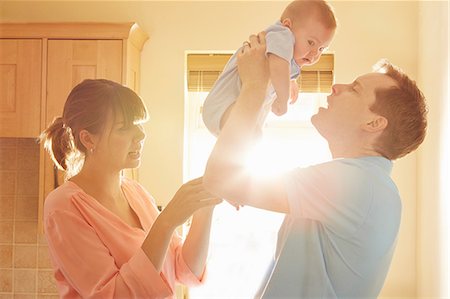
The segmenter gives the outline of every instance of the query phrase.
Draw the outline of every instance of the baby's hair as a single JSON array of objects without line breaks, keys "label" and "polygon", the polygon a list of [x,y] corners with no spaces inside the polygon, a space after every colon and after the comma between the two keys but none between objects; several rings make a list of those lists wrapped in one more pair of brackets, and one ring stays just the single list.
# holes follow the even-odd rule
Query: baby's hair
[{"label": "baby's hair", "polygon": [[324,26],[328,29],[335,29],[337,26],[337,22],[332,8],[326,1],[322,0],[295,0],[288,5],[283,12],[281,16],[281,23],[284,19],[289,18],[295,24],[302,24],[303,21],[308,19],[312,17],[318,18]]},{"label": "baby's hair", "polygon": [[62,117],[55,118],[51,125],[41,134],[40,139],[56,166],[60,169],[66,171],[66,178],[69,178],[79,172],[84,162],[87,150],[80,140],[79,135],[80,131],[85,130],[93,134],[99,134],[104,130],[108,115],[112,112],[113,118],[119,115],[123,115],[124,122],[124,126],[129,126],[138,122],[145,122],[148,118],[148,114],[145,106],[140,97],[132,90],[115,82],[104,79],[88,79],[75,86],[70,93],[65,103]]}]

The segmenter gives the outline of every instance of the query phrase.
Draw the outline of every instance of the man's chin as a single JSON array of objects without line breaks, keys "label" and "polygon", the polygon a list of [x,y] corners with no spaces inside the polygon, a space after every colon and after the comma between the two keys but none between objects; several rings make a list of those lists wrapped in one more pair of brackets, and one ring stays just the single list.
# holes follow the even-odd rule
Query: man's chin
[{"label": "man's chin", "polygon": [[326,121],[323,116],[322,113],[327,109],[325,108],[320,107],[318,111],[316,113],[312,115],[310,119],[312,124],[315,128],[320,134],[320,128],[324,126],[325,125],[326,127]]},{"label": "man's chin", "polygon": [[311,122],[313,126],[320,135],[327,140],[326,134],[324,134],[327,130],[325,129],[327,128],[320,125],[321,121],[320,120],[320,116],[318,116],[318,112],[311,117]]},{"label": "man's chin", "polygon": [[317,113],[313,114],[310,119],[311,122],[313,126],[317,129],[317,120],[319,111],[318,113],[317,111]]},{"label": "man's chin", "polygon": [[324,107],[319,107],[316,113],[311,116],[311,122],[313,122],[313,119],[317,119],[317,118],[321,116],[319,115],[328,109]]}]

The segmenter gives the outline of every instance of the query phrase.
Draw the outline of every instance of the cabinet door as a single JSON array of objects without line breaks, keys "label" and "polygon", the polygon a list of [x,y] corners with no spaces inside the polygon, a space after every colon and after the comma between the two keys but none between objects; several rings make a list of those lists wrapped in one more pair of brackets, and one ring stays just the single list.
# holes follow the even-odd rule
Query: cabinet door
[{"label": "cabinet door", "polygon": [[[107,79],[122,83],[123,55],[123,44],[122,40],[48,40],[48,63],[47,82],[46,125],[50,124],[56,116],[62,116],[64,104],[69,93],[74,86],[86,79]],[[45,155],[44,166],[44,197],[59,184],[63,182],[61,171],[55,178],[55,171],[52,163],[48,155]]]},{"label": "cabinet door", "polygon": [[42,41],[38,39],[2,39],[0,42],[0,137],[37,137],[40,132],[42,73]]}]

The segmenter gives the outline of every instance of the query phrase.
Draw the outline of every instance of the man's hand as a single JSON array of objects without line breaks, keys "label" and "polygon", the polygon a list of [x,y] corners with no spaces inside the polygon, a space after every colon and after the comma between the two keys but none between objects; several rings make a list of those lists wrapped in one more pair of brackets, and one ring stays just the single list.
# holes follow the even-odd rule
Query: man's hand
[{"label": "man's hand", "polygon": [[239,75],[242,83],[242,88],[249,86],[257,86],[264,87],[264,91],[266,91],[269,80],[269,71],[267,58],[265,53],[266,49],[265,32],[261,32],[257,35],[251,35],[249,38],[249,42],[244,42],[242,49],[237,55],[238,59],[237,62]]}]

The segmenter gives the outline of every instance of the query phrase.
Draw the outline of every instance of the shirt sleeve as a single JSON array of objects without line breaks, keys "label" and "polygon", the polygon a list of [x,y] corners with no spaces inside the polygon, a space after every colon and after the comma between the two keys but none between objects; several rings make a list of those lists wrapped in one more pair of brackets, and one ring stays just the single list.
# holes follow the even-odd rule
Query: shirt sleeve
[{"label": "shirt sleeve", "polygon": [[362,225],[368,214],[373,201],[372,190],[372,183],[366,179],[363,171],[357,167],[341,162],[334,162],[336,161],[305,168],[299,168],[292,171],[285,176],[285,182],[290,210],[290,215],[295,218],[303,218],[315,220],[320,222],[339,233],[352,234]]},{"label": "shirt sleeve", "polygon": [[293,57],[295,39],[291,31],[287,28],[282,26],[277,26],[275,25],[268,28],[266,35],[266,54],[269,53],[274,54],[284,59],[290,63]]},{"label": "shirt sleeve", "polygon": [[68,211],[54,211],[46,216],[45,227],[46,236],[54,265],[63,275],[69,284],[84,298],[165,298],[174,294],[164,275],[158,272],[143,251],[139,249],[129,261],[118,268],[108,249],[101,241],[92,227],[80,216]]}]

